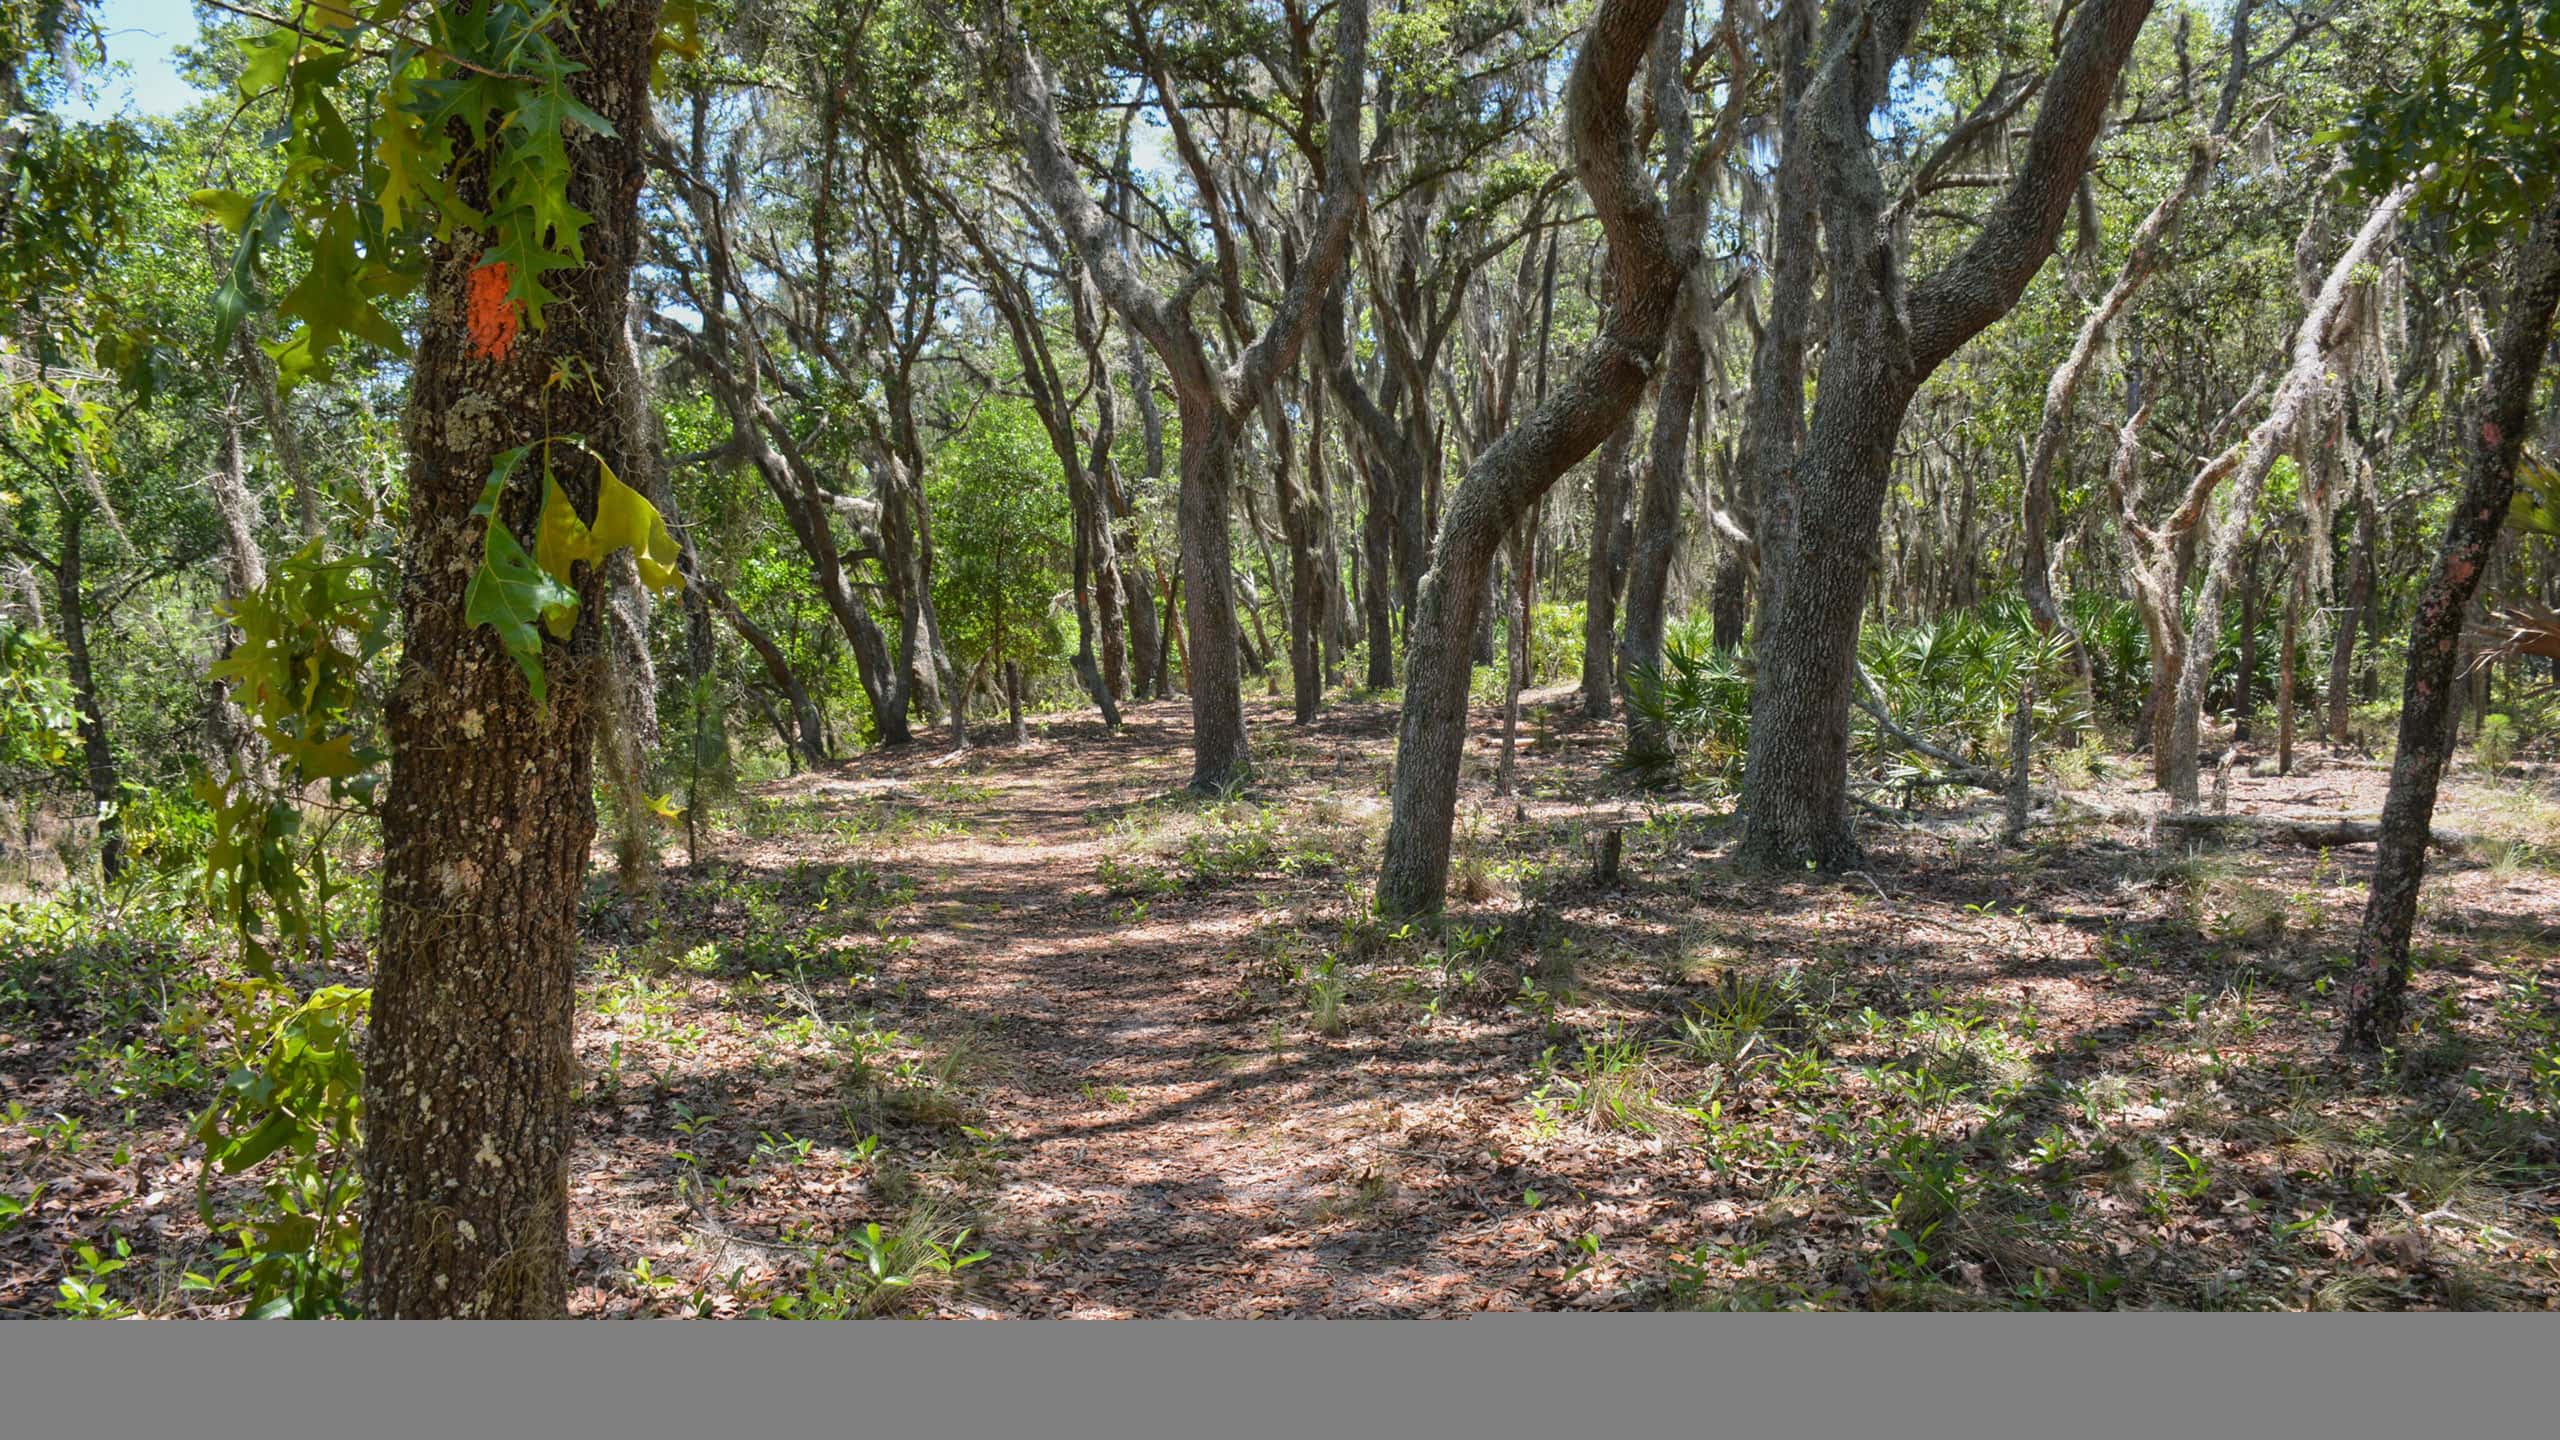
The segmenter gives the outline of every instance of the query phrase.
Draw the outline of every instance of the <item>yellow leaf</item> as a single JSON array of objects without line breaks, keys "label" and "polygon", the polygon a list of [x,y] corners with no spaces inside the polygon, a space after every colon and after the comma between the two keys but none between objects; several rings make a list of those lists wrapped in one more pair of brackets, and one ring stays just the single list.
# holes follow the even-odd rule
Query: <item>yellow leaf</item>
[{"label": "yellow leaf", "polygon": [[[546,574],[564,585],[572,584],[572,566],[579,562],[599,564],[621,548],[631,548],[642,582],[654,591],[665,592],[681,585],[678,546],[660,514],[648,500],[622,481],[600,457],[597,517],[592,527],[582,521],[557,479],[546,474],[544,503],[537,521],[534,562]],[[566,639],[573,612],[545,612],[554,634]]]},{"label": "yellow leaf", "polygon": [[246,196],[233,191],[218,189],[200,189],[189,193],[190,202],[213,218],[224,230],[237,233],[245,227],[252,207],[252,201]]},{"label": "yellow leaf", "polygon": [[598,553],[596,536],[581,518],[555,477],[546,474],[544,502],[537,523],[534,557],[540,569],[564,585],[572,582],[571,566],[577,561],[594,561]]},{"label": "yellow leaf", "polygon": [[633,550],[643,584],[662,593],[680,584],[678,547],[660,514],[647,499],[622,482],[599,456],[600,483],[597,521],[592,532],[597,558],[627,545]]}]

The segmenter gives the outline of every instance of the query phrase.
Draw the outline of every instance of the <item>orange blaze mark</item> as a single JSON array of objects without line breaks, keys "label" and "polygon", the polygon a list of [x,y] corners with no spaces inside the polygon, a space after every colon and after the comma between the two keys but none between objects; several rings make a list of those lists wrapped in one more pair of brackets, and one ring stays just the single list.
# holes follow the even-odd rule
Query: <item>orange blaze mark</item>
[{"label": "orange blaze mark", "polygon": [[520,329],[517,307],[509,295],[512,267],[505,261],[496,261],[471,271],[468,281],[466,315],[473,352],[481,358],[501,363],[508,357]]}]

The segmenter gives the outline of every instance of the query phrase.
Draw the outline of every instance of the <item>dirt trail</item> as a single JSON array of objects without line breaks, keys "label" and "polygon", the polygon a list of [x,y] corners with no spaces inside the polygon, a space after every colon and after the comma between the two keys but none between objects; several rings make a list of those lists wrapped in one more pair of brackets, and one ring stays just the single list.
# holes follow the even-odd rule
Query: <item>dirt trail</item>
[{"label": "dirt trail", "polygon": [[[985,1204],[981,1235],[1005,1257],[969,1296],[982,1313],[1077,1316],[1450,1313],[1531,1303],[1460,1250],[1489,1241],[1481,1160],[1410,1134],[1425,1112],[1473,1084],[1495,1089],[1508,1047],[1461,1054],[1461,1042],[1388,1046],[1310,1036],[1296,1017],[1252,1017],[1238,1001],[1244,956],[1258,928],[1287,922],[1244,885],[1149,897],[1139,918],[1095,879],[1111,841],[1109,822],[1175,788],[1188,771],[1178,704],[1138,708],[1121,737],[1076,734],[1017,748],[982,747],[965,760],[909,758],[857,787],[912,784],[957,771],[992,794],[957,810],[967,832],[911,845],[902,854],[920,883],[912,948],[883,978],[910,982],[943,1014],[966,1017],[995,1061],[983,1094],[987,1127],[1005,1138],[999,1181]],[[1358,714],[1317,727],[1317,746],[1334,763],[1368,762],[1384,739],[1381,715]],[[1308,745],[1265,743],[1284,774]]]}]

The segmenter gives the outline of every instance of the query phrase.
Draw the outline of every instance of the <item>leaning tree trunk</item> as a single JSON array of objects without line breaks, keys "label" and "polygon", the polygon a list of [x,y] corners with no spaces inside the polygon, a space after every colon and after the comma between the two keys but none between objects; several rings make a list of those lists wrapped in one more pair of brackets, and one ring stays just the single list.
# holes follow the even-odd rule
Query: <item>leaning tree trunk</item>
[{"label": "leaning tree trunk", "polygon": [[1546,400],[1480,455],[1447,506],[1431,567],[1422,580],[1409,623],[1406,683],[1392,789],[1392,811],[1377,893],[1378,910],[1389,919],[1436,913],[1443,904],[1463,749],[1474,630],[1498,546],[1535,500],[1619,426],[1637,401],[1670,327],[1684,264],[1667,239],[1662,211],[1637,153],[1624,98],[1668,0],[1600,0],[1567,87],[1574,164],[1607,235],[1613,270],[1609,322],[1572,375]]},{"label": "leaning tree trunk", "polygon": [[[499,453],[553,436],[579,436],[611,465],[630,470],[647,437],[630,433],[615,364],[635,248],[656,3],[577,0],[558,35],[576,69],[568,88],[614,126],[614,135],[570,134],[567,200],[592,217],[583,235],[584,262],[544,277],[558,296],[543,330],[484,349],[464,319],[483,243],[465,231],[430,250],[423,327],[411,371],[403,672],[387,704],[393,759],[382,806],[382,917],[365,1076],[366,1146],[360,1294],[371,1317],[555,1317],[564,1314],[568,1279],[567,1180],[577,1065],[572,1046],[578,903],[595,824],[591,772],[601,659],[603,572],[589,565],[576,577],[581,606],[570,642],[544,642],[547,702],[537,705],[497,637],[464,614],[464,585],[479,565],[483,526],[470,515]],[[549,456],[552,472],[581,511],[592,513],[599,484],[595,460],[562,444]],[[530,459],[494,519],[529,539],[541,491]],[[465,160],[454,179],[467,197],[486,185],[482,166]],[[572,387],[547,383],[565,367],[595,379]]]},{"label": "leaning tree trunk", "polygon": [[2410,965],[2410,943],[2434,804],[2450,744],[2448,712],[2466,614],[2512,500],[2519,453],[2530,421],[2529,408],[2560,301],[2560,200],[2540,211],[2517,262],[2491,359],[2462,494],[2450,515],[2438,559],[2414,610],[2398,739],[2371,887],[2345,992],[2341,1050],[2370,1052],[2395,1043],[2402,1025]]},{"label": "leaning tree trunk", "polygon": [[2269,405],[2268,413],[2237,448],[2207,463],[2200,475],[2228,466],[2234,470],[2232,519],[2216,537],[2187,628],[2188,644],[2178,676],[2168,731],[2169,751],[2162,767],[2173,806],[2192,811],[2198,800],[2202,694],[2219,640],[2222,596],[2232,577],[2241,539],[2250,525],[2274,459],[2286,450],[2307,408],[2331,382],[2328,374],[2341,347],[2350,341],[2357,319],[2349,307],[2355,276],[2385,240],[2416,191],[2416,181],[2406,182],[2378,201],[2360,230],[2328,272],[2293,339],[2290,364]]},{"label": "leaning tree trunk", "polygon": [[795,747],[804,763],[814,769],[829,759],[821,713],[792,668],[778,643],[739,606],[732,595],[716,582],[704,578],[696,583],[760,660],[773,687],[787,699],[799,737]]}]

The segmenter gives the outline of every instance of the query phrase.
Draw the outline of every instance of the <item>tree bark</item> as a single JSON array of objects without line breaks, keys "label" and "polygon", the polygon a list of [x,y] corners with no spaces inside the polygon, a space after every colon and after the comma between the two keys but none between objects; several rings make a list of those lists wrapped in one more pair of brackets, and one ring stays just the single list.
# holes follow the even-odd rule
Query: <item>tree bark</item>
[{"label": "tree bark", "polygon": [[1766,558],[1787,548],[1783,538],[1793,530],[1792,474],[1804,427],[1804,359],[1809,337],[1820,219],[1818,158],[1801,108],[1809,83],[1815,6],[1790,4],[1781,10],[1781,153],[1774,181],[1775,204],[1767,246],[1770,284],[1767,316],[1754,345],[1748,401],[1736,456],[1740,575],[1719,577],[1720,589],[1733,592],[1717,614],[1718,643],[1741,647],[1756,585],[1756,606],[1765,613],[1779,578]]},{"label": "tree bark", "polygon": [[53,569],[59,625],[77,713],[77,729],[82,741],[85,777],[98,815],[98,850],[102,881],[112,884],[122,876],[125,856],[120,813],[121,776],[105,720],[86,624],[82,543],[87,511],[76,503],[65,508],[60,523],[61,556]]},{"label": "tree bark", "polygon": [[1274,457],[1274,501],[1289,559],[1287,638],[1295,724],[1311,724],[1323,704],[1322,631],[1326,621],[1327,587],[1324,572],[1324,534],[1328,517],[1318,484],[1321,478],[1319,450],[1322,442],[1322,386],[1310,387],[1306,399],[1310,438],[1306,483],[1299,482],[1290,427],[1277,386],[1262,407]]},{"label": "tree bark", "polygon": [[2424,869],[2426,838],[2449,745],[2447,714],[2466,614],[2512,501],[2518,456],[2530,422],[2530,404],[2550,340],[2555,306],[2560,306],[2560,200],[2544,206],[2516,259],[2476,421],[2470,429],[2470,453],[2463,488],[2413,616],[2397,748],[2369,897],[2345,991],[2340,1049],[2369,1052],[2396,1043],[2403,1022],[2410,965],[2410,940]]},{"label": "tree bark", "polygon": [[1803,108],[1821,158],[1832,321],[1812,422],[1789,492],[1798,512],[1780,551],[1763,555],[1783,572],[1761,614],[1758,675],[1744,782],[1744,857],[1778,866],[1855,864],[1859,856],[1847,794],[1850,689],[1860,615],[1874,559],[1895,439],[1917,386],[1960,346],[2011,307],[2046,259],[2072,204],[2121,68],[2152,0],[2084,0],[2073,14],[2054,72],[2046,85],[2017,176],[1966,249],[1906,295],[1893,237],[1878,226],[1886,208],[1867,124],[1917,18],[1915,6],[1885,0],[1864,15],[1838,22]]},{"label": "tree bark", "polygon": [[1626,507],[1627,458],[1634,440],[1632,420],[1614,430],[1598,452],[1593,469],[1593,518],[1586,580],[1581,683],[1584,716],[1598,721],[1609,716],[1617,684],[1616,645],[1617,564],[1614,551],[1621,517]]},{"label": "tree bark", "polygon": [[1573,374],[1548,398],[1478,456],[1448,506],[1430,571],[1423,577],[1410,623],[1405,690],[1392,788],[1392,811],[1377,893],[1378,909],[1390,920],[1438,912],[1443,902],[1466,726],[1472,634],[1496,549],[1531,504],[1620,425],[1635,404],[1670,328],[1686,260],[1671,245],[1660,204],[1638,154],[1624,98],[1669,0],[1600,0],[1566,84],[1573,164],[1603,226],[1613,269],[1608,322]]},{"label": "tree bark", "polygon": [[[1699,324],[1706,306],[1705,282],[1693,267],[1683,284],[1664,365],[1657,377],[1655,412],[1627,568],[1626,601],[1616,669],[1621,687],[1659,673],[1662,663],[1671,571],[1679,536],[1693,415],[1704,379],[1705,355]],[[1686,255],[1694,250],[1705,219],[1706,189],[1691,172],[1691,166],[1716,163],[1693,156],[1694,140],[1685,79],[1687,56],[1686,4],[1670,6],[1658,28],[1648,66],[1655,127],[1661,138],[1665,189],[1673,196],[1665,215],[1672,245]],[[1627,707],[1625,769],[1651,784],[1676,779],[1669,734],[1633,705]]]},{"label": "tree bark", "polygon": [[2351,740],[2352,704],[2351,688],[2355,638],[2373,594],[2376,515],[2369,473],[2358,476],[2356,504],[2357,508],[2348,593],[2338,621],[2329,672],[2326,725],[2327,737],[2332,746],[2344,746]]},{"label": "tree bark", "polygon": [[[545,325],[494,356],[478,350],[465,325],[465,298],[483,243],[466,229],[430,248],[423,327],[413,363],[402,673],[387,706],[393,758],[382,805],[382,919],[365,1070],[366,1186],[360,1289],[364,1312],[377,1318],[554,1317],[564,1314],[568,1276],[567,1187],[572,1103],[579,1087],[572,1043],[578,903],[595,822],[591,782],[604,574],[590,565],[575,578],[582,605],[569,643],[544,642],[547,701],[538,707],[495,636],[464,617],[463,585],[480,563],[481,524],[469,515],[500,451],[570,434],[617,468],[630,468],[646,437],[630,433],[614,363],[635,254],[655,2],[575,0],[556,34],[575,71],[568,88],[618,132],[568,134],[568,201],[592,217],[582,236],[584,262],[544,277],[559,296]],[[555,445],[550,468],[582,513],[595,506],[597,465],[576,447]],[[493,519],[529,536],[540,490],[532,457]],[[486,183],[480,165],[466,159],[455,178],[467,197]],[[598,379],[592,386],[545,383],[565,365]]]},{"label": "tree bark", "polygon": [[[1678,323],[1658,385],[1651,440],[1628,571],[1626,608],[1619,645],[1618,670],[1621,686],[1632,684],[1638,676],[1658,674],[1663,662],[1670,570],[1675,556],[1692,413],[1703,379],[1704,353],[1694,325]],[[1640,707],[1627,708],[1625,760],[1626,770],[1655,784],[1675,778],[1670,734],[1645,719]]]}]

